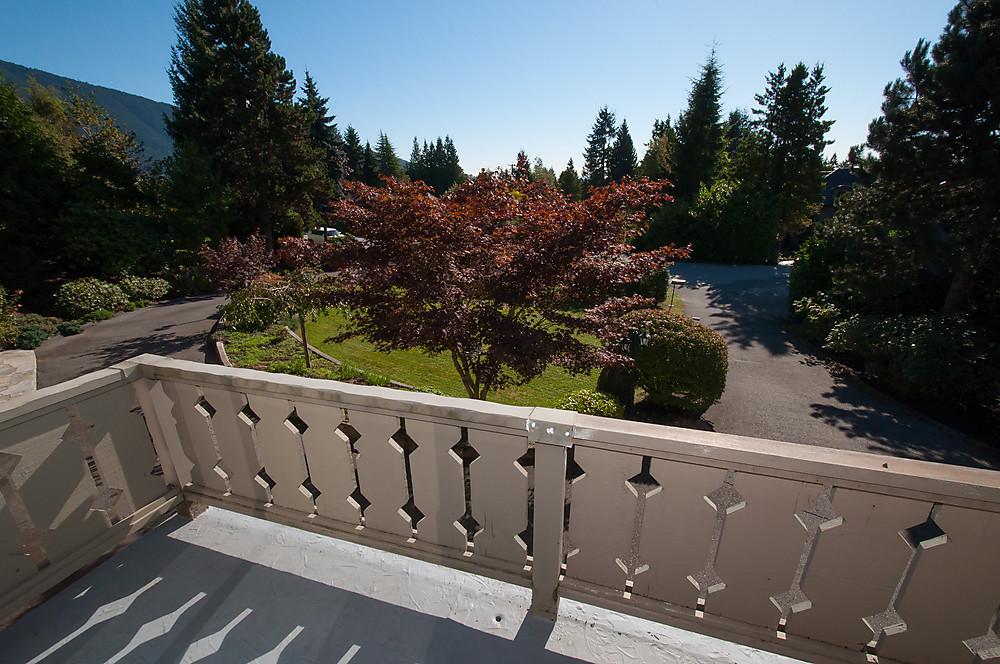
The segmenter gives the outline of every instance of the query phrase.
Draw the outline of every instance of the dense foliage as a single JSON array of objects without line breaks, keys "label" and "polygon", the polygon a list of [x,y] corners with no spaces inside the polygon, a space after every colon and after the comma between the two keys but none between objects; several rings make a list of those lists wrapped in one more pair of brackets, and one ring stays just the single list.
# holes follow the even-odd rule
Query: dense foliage
[{"label": "dense foliage", "polygon": [[[817,340],[854,357],[869,373],[901,390],[949,403],[995,407],[998,392],[996,344],[1000,335],[1000,201],[1000,6],[988,0],[974,0],[959,4],[951,11],[945,32],[933,48],[923,39],[901,60],[904,76],[886,87],[883,114],[870,125],[867,154],[852,150],[853,164],[876,180],[844,201],[840,215],[819,227],[798,255],[789,290],[794,301],[810,298],[836,310],[836,322],[813,327]],[[813,308],[800,305],[800,315],[808,324]]]},{"label": "dense foliage", "polygon": [[722,87],[721,69],[713,50],[688,96],[688,105],[674,126],[669,119],[656,122],[639,171],[648,176],[669,178],[675,185],[676,205],[661,210],[654,218],[648,234],[640,240],[640,247],[654,247],[670,241],[692,245],[692,257],[699,261],[739,263],[775,262],[781,238],[805,228],[817,208],[821,189],[822,150],[827,143],[824,137],[832,122],[822,119],[826,111],[822,66],[810,70],[800,63],[787,72],[784,65],[768,76],[766,92],[755,97],[759,105],[753,112],[760,118],[753,122],[747,112],[738,108],[723,119],[721,103]]},{"label": "dense foliage", "polygon": [[443,195],[454,186],[464,181],[466,177],[460,166],[457,151],[451,138],[447,135],[443,140],[439,136],[436,143],[428,144],[425,140],[421,148],[415,137],[406,173],[411,181],[422,181],[432,188],[437,195]]},{"label": "dense foliage", "polygon": [[621,403],[613,396],[592,390],[582,389],[571,393],[561,400],[555,407],[561,409],[575,411],[582,414],[593,415],[612,418],[619,418],[623,416],[624,409]]},{"label": "dense foliage", "polygon": [[233,217],[230,232],[245,238],[259,228],[270,246],[274,233],[298,235],[316,219],[314,203],[330,198],[329,170],[319,165],[330,156],[317,153],[310,136],[319,110],[294,103],[295,81],[283,58],[271,51],[271,43],[257,10],[246,0],[183,0],[174,13],[179,41],[172,51],[169,73],[176,107],[166,126],[176,143],[194,142],[208,155],[224,186],[232,193],[238,214]]},{"label": "dense foliage", "polygon": [[87,314],[101,309],[111,311],[123,310],[128,304],[129,299],[119,286],[93,278],[84,278],[63,284],[58,291],[55,302],[57,310],[66,318],[71,319],[80,318]]},{"label": "dense foliage", "polygon": [[646,207],[666,201],[662,183],[625,182],[593,191],[586,201],[576,204],[544,183],[532,183],[509,175],[484,172],[439,199],[424,184],[390,180],[386,189],[347,184],[348,198],[337,203],[337,215],[348,219],[365,241],[346,244],[337,253],[337,272],[347,286],[343,298],[351,313],[349,335],[361,335],[381,349],[420,348],[431,354],[448,353],[470,396],[480,399],[499,387],[527,382],[553,363],[578,372],[606,362],[611,352],[579,338],[580,333],[598,333],[607,323],[595,314],[581,315],[569,310],[599,306],[681,253],[671,247],[650,253],[632,253],[628,242],[635,232],[641,231]]},{"label": "dense foliage", "polygon": [[636,384],[647,392],[649,401],[660,406],[697,416],[703,413],[720,399],[725,387],[728,368],[728,351],[724,339],[716,332],[689,318],[659,309],[638,309],[625,314],[621,319],[621,324],[628,333],[640,337],[641,343],[635,345],[634,353]]}]

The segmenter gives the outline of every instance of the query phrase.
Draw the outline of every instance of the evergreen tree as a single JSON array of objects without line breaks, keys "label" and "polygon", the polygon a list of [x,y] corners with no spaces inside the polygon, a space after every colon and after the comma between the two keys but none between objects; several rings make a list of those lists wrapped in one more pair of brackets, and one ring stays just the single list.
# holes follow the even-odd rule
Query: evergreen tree
[{"label": "evergreen tree", "polygon": [[532,174],[530,161],[524,150],[520,150],[518,154],[515,164],[512,165],[511,172],[516,179],[528,181],[528,182],[532,181]]},{"label": "evergreen tree", "polygon": [[375,156],[376,170],[380,176],[389,177],[400,179],[404,178],[405,174],[399,159],[394,150],[393,146],[385,133],[380,132],[378,142],[374,152]]},{"label": "evergreen tree", "polygon": [[360,138],[357,132],[350,124],[345,131],[344,140],[344,148],[346,161],[345,172],[345,178],[353,180],[363,180],[362,173],[364,158],[364,149],[360,142]]},{"label": "evergreen tree", "polygon": [[531,170],[531,180],[534,182],[543,182],[556,189],[557,183],[556,175],[553,169],[544,166],[543,160],[540,158],[536,158]]},{"label": "evergreen tree", "polygon": [[426,184],[426,175],[423,161],[427,149],[426,140],[422,151],[416,137],[414,137],[408,165],[406,171],[407,176],[411,182],[424,181]]},{"label": "evergreen tree", "polygon": [[744,109],[737,109],[730,112],[726,125],[725,136],[725,143],[727,155],[731,161],[736,158],[737,152],[742,140],[753,130],[753,122],[750,113]]},{"label": "evergreen tree", "polygon": [[711,184],[719,168],[719,158],[724,146],[724,126],[721,119],[721,105],[722,85],[721,70],[713,48],[689,94],[687,107],[678,120],[676,127],[676,144],[672,152],[670,172],[672,181],[675,186],[674,196],[691,200],[697,194],[702,183]]},{"label": "evergreen tree", "polygon": [[246,0],[183,0],[174,11],[179,43],[173,47],[168,75],[173,89],[175,110],[165,124],[176,145],[193,141],[209,156],[236,200],[240,225],[229,230],[244,238],[259,228],[270,244],[276,232],[295,234],[301,232],[303,218],[310,221],[314,218],[313,201],[330,195],[316,152],[309,146],[310,117],[305,108],[294,103],[295,82],[282,57],[271,52],[271,44],[256,9]]},{"label": "evergreen tree", "polygon": [[665,121],[655,120],[650,141],[647,145],[647,149],[642,161],[638,168],[639,174],[653,180],[667,179],[670,174],[671,157],[676,143],[676,133],[671,124],[671,120],[668,115]]},{"label": "evergreen tree", "polygon": [[617,132],[615,140],[610,152],[608,166],[610,180],[617,182],[626,177],[632,177],[635,173],[637,166],[637,157],[633,142],[628,129],[627,120],[623,119],[622,123]]},{"label": "evergreen tree", "polygon": [[824,84],[823,66],[817,65],[810,71],[803,63],[799,63],[788,73],[783,65],[768,75],[766,92],[754,96],[759,106],[752,111],[759,117],[755,124],[762,131],[768,158],[767,173],[771,189],[777,196],[781,228],[784,233],[798,232],[808,226],[811,217],[818,208],[820,192],[822,188],[823,150],[829,142],[824,138],[833,122],[822,118],[826,112],[825,97],[829,90]]},{"label": "evergreen tree", "polygon": [[583,187],[582,182],[576,170],[572,159],[570,159],[565,169],[558,177],[558,186],[560,190],[565,195],[572,201],[577,202],[581,200],[583,195]]},{"label": "evergreen tree", "polygon": [[336,185],[343,178],[347,159],[344,142],[334,121],[335,116],[327,115],[329,98],[321,97],[314,81],[307,70],[303,86],[304,96],[298,100],[306,108],[312,120],[309,130],[310,144],[321,155],[327,176],[331,184]]},{"label": "evergreen tree", "polygon": [[453,187],[462,183],[467,179],[466,175],[460,165],[459,158],[453,140],[446,134],[444,143],[445,155],[445,180],[447,184],[442,194]]},{"label": "evergreen tree", "polygon": [[377,186],[382,182],[379,178],[379,173],[377,159],[375,153],[371,147],[369,142],[366,142],[362,158],[362,163],[360,171],[361,177],[355,179],[363,182],[369,186]]},{"label": "evergreen tree", "polygon": [[587,186],[600,187],[605,186],[611,181],[610,172],[610,165],[612,145],[617,133],[615,115],[605,106],[600,109],[591,132],[587,139],[588,144],[584,154],[583,178]]}]

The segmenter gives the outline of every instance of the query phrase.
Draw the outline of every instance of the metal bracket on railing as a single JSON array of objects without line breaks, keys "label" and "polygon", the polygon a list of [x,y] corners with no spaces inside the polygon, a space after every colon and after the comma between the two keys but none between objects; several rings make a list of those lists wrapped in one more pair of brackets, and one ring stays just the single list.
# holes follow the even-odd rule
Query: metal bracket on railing
[{"label": "metal bracket on railing", "polygon": [[573,446],[575,431],[574,427],[576,416],[576,412],[544,408],[535,408],[527,420],[526,425],[529,442],[542,443],[562,446],[567,448]]}]

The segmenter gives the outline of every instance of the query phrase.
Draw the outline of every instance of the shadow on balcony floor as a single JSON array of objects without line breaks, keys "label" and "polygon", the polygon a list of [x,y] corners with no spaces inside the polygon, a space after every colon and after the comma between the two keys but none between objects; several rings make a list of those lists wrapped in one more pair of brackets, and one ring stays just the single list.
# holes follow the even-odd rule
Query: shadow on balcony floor
[{"label": "shadow on balcony floor", "polygon": [[530,601],[527,589],[213,509],[193,522],[172,521],[151,532],[0,633],[0,647],[4,662],[152,662],[163,663],[300,662],[359,663],[532,662],[560,664],[613,661],[700,662],[793,662],[785,658],[565,600],[555,623],[526,616]]}]

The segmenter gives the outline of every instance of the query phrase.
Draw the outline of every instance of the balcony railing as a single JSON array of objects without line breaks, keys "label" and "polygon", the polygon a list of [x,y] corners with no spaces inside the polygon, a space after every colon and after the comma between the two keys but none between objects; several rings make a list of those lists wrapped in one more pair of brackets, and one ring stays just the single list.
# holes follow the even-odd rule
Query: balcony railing
[{"label": "balcony railing", "polygon": [[0,407],[0,547],[9,552],[0,563],[0,615],[9,615],[185,498],[531,587],[533,612],[553,618],[560,597],[568,597],[811,661],[862,662],[973,662],[999,658],[1000,556],[1000,473],[996,472],[592,417],[556,410],[518,407],[270,374],[145,356]]}]

